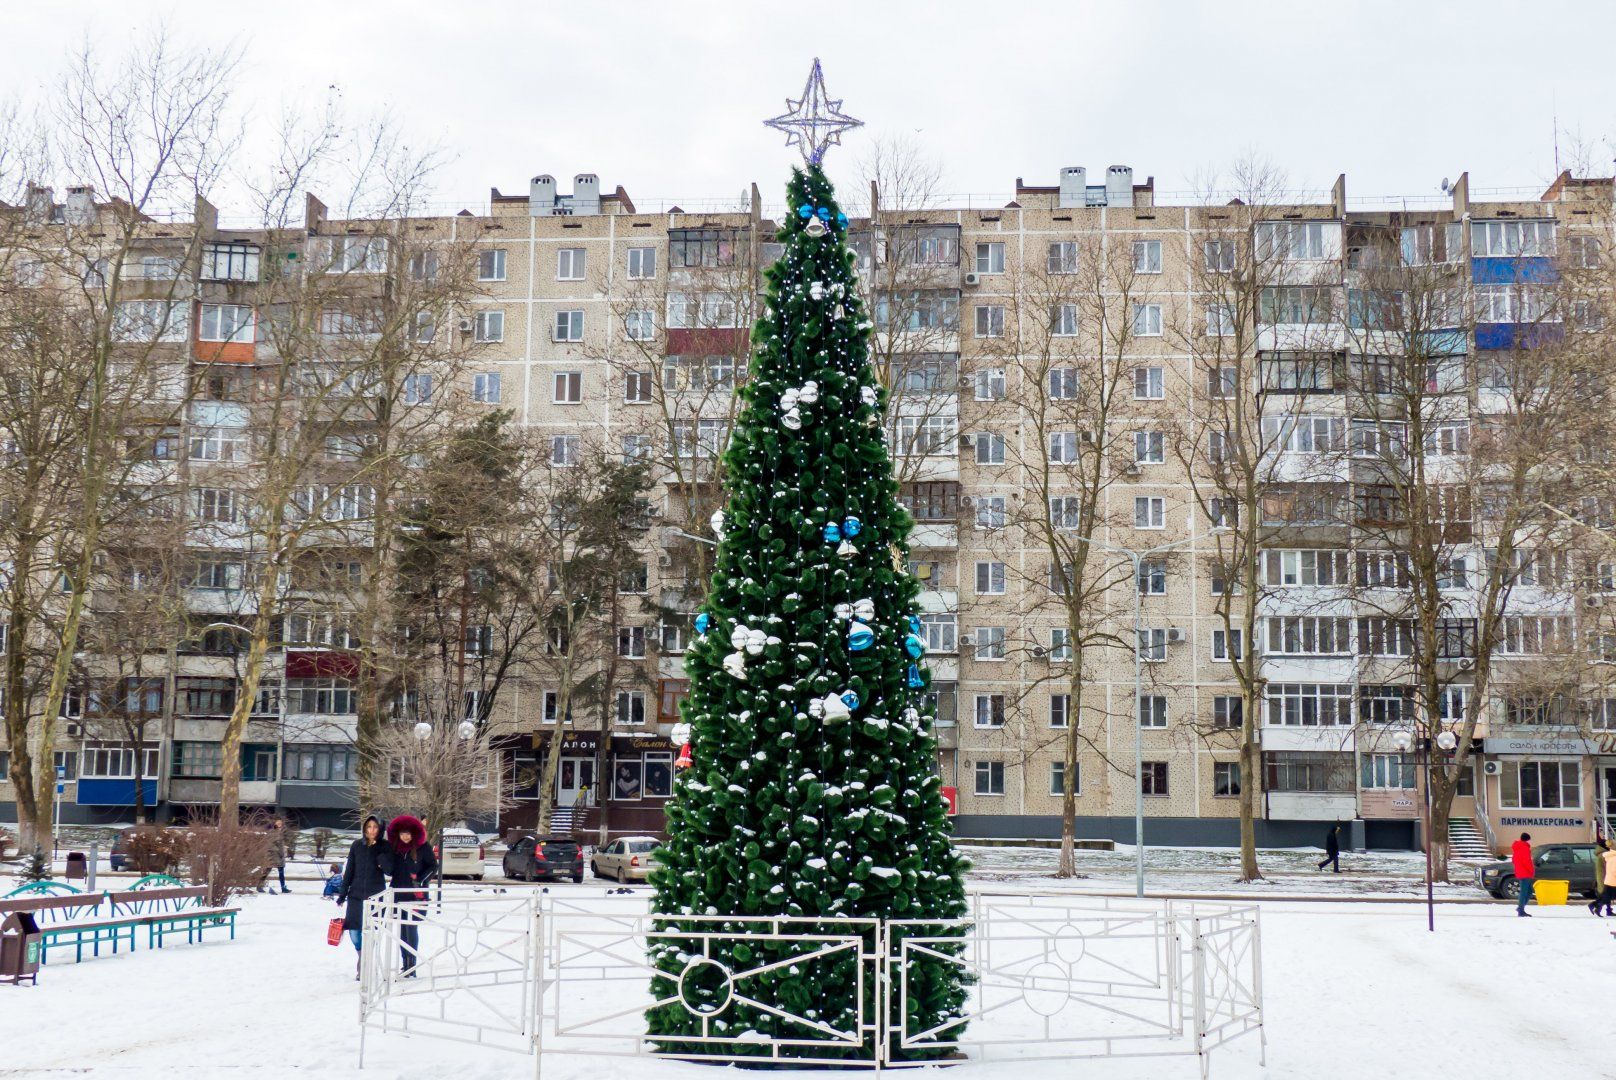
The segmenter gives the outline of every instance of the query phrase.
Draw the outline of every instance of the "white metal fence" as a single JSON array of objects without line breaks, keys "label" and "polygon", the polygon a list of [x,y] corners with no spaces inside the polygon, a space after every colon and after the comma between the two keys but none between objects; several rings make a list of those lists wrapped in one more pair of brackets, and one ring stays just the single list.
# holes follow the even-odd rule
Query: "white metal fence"
[{"label": "white metal fence", "polygon": [[[659,1056],[714,1062],[784,1062],[884,1069],[956,1060],[1105,1058],[1131,1056],[1192,1056],[1206,1077],[1212,1050],[1244,1035],[1255,1035],[1264,1053],[1259,913],[1255,905],[1050,895],[976,897],[970,919],[936,921],[656,915],[646,910],[647,894],[446,891],[441,902],[402,908],[384,893],[367,904],[361,1018],[365,1027],[470,1042],[534,1055],[536,1073],[548,1055]],[[955,967],[968,992],[959,1013],[927,1028],[915,1024],[908,1009],[913,972]],[[407,926],[419,931],[415,978],[405,978],[399,953]],[[649,1009],[667,1010],[681,1034],[648,1036]],[[820,989],[807,1001],[793,981],[812,978]]]}]

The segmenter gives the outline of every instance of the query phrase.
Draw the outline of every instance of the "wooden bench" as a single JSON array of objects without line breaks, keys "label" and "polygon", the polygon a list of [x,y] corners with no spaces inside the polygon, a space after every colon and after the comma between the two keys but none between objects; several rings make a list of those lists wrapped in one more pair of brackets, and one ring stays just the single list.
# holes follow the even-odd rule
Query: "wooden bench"
[{"label": "wooden bench", "polygon": [[130,951],[136,947],[138,929],[147,927],[147,948],[161,948],[169,934],[184,930],[188,942],[199,941],[206,930],[226,926],[234,940],[237,908],[212,908],[204,906],[205,886],[173,888],[158,888],[63,896],[41,896],[0,900],[0,918],[13,911],[29,911],[41,925],[40,960],[46,962],[50,948],[74,947],[76,963],[82,961],[86,947],[97,957],[102,943],[109,943],[115,955],[126,941]]}]

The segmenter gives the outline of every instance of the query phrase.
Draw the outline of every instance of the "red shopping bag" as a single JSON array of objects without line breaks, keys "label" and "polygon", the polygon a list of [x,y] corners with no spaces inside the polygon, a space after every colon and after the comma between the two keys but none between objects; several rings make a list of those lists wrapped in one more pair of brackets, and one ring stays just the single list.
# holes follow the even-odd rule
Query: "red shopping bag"
[{"label": "red shopping bag", "polygon": [[340,945],[344,931],[343,926],[344,920],[341,918],[333,918],[328,922],[327,941],[328,945],[335,946]]}]

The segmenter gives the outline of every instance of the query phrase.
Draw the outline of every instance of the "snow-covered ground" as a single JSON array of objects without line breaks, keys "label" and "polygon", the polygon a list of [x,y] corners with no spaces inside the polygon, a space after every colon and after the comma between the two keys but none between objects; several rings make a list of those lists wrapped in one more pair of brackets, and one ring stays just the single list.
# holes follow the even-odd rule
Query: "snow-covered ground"
[{"label": "snow-covered ground", "polygon": [[[1594,1078],[1616,1075],[1608,1049],[1608,1000],[1616,977],[1616,940],[1581,906],[1538,909],[1533,919],[1517,919],[1509,905],[1441,905],[1436,934],[1426,932],[1424,906],[1410,903],[1300,902],[1279,898],[1261,904],[1269,1065],[1259,1067],[1255,1041],[1237,1042],[1213,1057],[1214,1077],[1298,1080],[1503,1075]],[[531,1061],[484,1048],[370,1033],[365,1071],[358,1071],[357,987],[351,947],[324,944],[325,926],[336,906],[318,899],[314,882],[297,882],[292,894],[244,898],[238,938],[47,966],[37,988],[0,986],[0,1077],[69,1076],[108,1080],[335,1078],[510,1080],[534,1075]],[[707,1067],[641,1059],[550,1057],[544,1062],[544,1080],[696,1080],[714,1075]],[[951,1080],[1026,1080],[1069,1080],[1074,1065],[1058,1062],[964,1064],[949,1071]],[[1192,1059],[1094,1062],[1080,1066],[1086,1078],[1133,1080],[1197,1076]],[[580,900],[601,894],[597,885],[553,887]]]}]

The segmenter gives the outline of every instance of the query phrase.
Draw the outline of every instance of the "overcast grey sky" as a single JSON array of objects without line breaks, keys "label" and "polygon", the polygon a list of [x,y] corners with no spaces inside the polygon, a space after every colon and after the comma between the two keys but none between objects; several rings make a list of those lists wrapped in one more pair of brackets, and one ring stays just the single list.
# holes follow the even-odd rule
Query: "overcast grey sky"
[{"label": "overcast grey sky", "polygon": [[754,179],[776,201],[793,154],[760,122],[800,88],[813,55],[823,58],[829,90],[868,123],[831,160],[833,178],[852,179],[854,162],[875,135],[907,133],[943,164],[945,191],[1008,199],[1016,177],[1052,184],[1061,165],[1129,164],[1167,193],[1198,188],[1202,177],[1249,150],[1271,158],[1298,188],[1325,188],[1344,170],[1353,196],[1435,194],[1440,180],[1469,169],[1473,190],[1540,185],[1554,175],[1554,125],[1592,145],[1597,170],[1607,174],[1616,119],[1606,60],[1616,23],[1616,5],[1397,0],[1154,2],[1147,0],[1023,0],[1013,4],[871,0],[781,3],[768,0],[619,0],[609,3],[335,0],[250,3],[57,0],[6,7],[0,86],[7,95],[29,94],[53,73],[64,50],[87,30],[106,48],[162,20],[182,43],[212,48],[238,40],[248,52],[239,88],[267,124],[285,99],[319,100],[332,86],[355,116],[384,110],[451,153],[438,185],[443,201],[482,205],[490,186],[521,192],[532,174],[598,172],[605,187],[622,184],[641,205],[732,197]]}]

